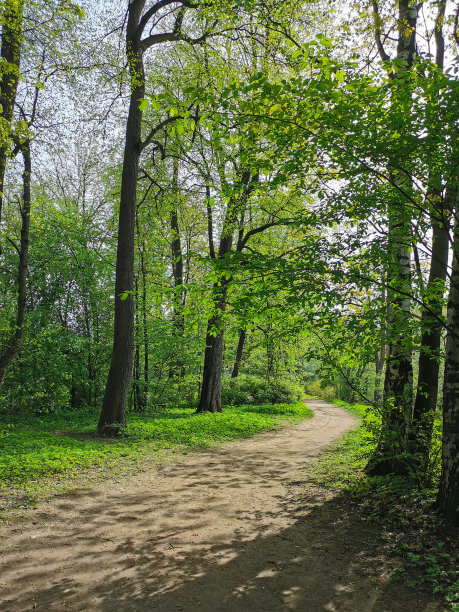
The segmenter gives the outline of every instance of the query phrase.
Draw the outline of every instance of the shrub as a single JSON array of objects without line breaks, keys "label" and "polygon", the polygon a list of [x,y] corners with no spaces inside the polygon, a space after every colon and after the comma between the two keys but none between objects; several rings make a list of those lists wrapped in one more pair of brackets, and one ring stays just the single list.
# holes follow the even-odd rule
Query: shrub
[{"label": "shrub", "polygon": [[226,378],[222,380],[222,403],[225,405],[232,405],[237,406],[244,405],[267,404],[288,404],[297,402],[301,400],[304,394],[303,390],[300,386],[290,382],[277,380],[267,384],[266,380],[253,376],[241,375],[236,379]]},{"label": "shrub", "polygon": [[336,398],[336,392],[334,387],[330,385],[324,385],[321,381],[316,379],[317,380],[310,380],[305,383],[305,392],[307,395],[319,397],[326,400],[330,400]]}]

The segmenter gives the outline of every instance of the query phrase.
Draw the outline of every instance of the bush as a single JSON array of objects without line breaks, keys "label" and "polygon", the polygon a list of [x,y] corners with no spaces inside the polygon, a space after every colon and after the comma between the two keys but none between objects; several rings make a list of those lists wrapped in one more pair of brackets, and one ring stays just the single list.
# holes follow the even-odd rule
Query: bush
[{"label": "bush", "polygon": [[277,381],[267,384],[266,380],[253,376],[241,375],[236,379],[226,378],[222,380],[222,403],[225,405],[232,405],[237,406],[244,405],[267,404],[290,404],[298,402],[303,398],[304,392],[300,386],[287,381]]},{"label": "bush", "polygon": [[305,382],[305,393],[308,395],[318,397],[326,400],[330,400],[336,398],[336,392],[335,388],[331,385],[324,385],[321,381],[316,379]]}]

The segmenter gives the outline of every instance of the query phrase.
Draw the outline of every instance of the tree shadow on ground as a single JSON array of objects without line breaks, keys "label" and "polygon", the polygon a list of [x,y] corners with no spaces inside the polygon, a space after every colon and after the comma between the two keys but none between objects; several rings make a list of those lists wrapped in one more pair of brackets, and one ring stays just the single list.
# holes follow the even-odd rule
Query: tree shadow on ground
[{"label": "tree shadow on ground", "polygon": [[[147,529],[152,520],[144,496],[132,497],[106,514],[100,513],[96,502],[86,525],[82,525],[52,542],[42,541],[44,559],[48,553],[46,547],[53,546],[55,550],[53,566],[31,567],[17,580],[15,600],[3,601],[4,610],[25,610],[30,608],[30,592],[23,588],[47,576],[47,586],[35,592],[33,601],[36,609],[103,610],[108,612],[185,611],[197,609],[210,612],[307,611],[391,612],[443,610],[442,606],[427,592],[415,592],[399,583],[391,582],[388,577],[383,543],[377,525],[369,523],[359,515],[357,509],[344,494],[314,504],[311,500],[327,494],[316,489],[312,498],[308,493],[296,494],[294,508],[290,499],[289,515],[294,517],[293,524],[277,532],[261,523],[257,533],[249,538],[242,528],[230,541],[221,541],[218,536],[205,542],[193,540],[192,534],[207,520],[204,513],[190,511],[188,524],[173,531],[150,534]],[[109,525],[135,523],[137,536],[119,541],[106,530]],[[73,553],[70,571],[60,573],[69,550],[77,541],[80,545]],[[248,507],[246,516],[241,512],[241,524],[246,520],[257,521]],[[149,493],[151,507],[162,502],[153,493]],[[104,572],[96,581],[91,574],[103,566]],[[186,530],[185,546],[178,545]],[[97,540],[93,530],[96,524],[99,528]],[[222,520],[230,509],[222,508]],[[275,524],[276,516],[268,517]]]}]

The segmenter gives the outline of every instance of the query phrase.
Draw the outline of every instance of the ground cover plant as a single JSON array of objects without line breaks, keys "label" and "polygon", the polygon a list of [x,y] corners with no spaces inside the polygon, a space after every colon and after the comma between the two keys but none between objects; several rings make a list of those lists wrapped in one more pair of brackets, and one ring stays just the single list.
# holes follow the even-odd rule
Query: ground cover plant
[{"label": "ground cover plant", "polygon": [[341,401],[335,401],[336,404],[350,411],[361,419],[361,425],[342,438],[339,442],[328,449],[320,459],[311,480],[316,484],[339,490],[346,503],[350,505],[369,522],[377,525],[380,532],[372,556],[384,557],[391,580],[401,581],[408,586],[418,589],[428,588],[443,598],[448,610],[459,612],[459,548],[456,529],[449,528],[435,510],[435,497],[439,476],[439,466],[433,462],[429,477],[424,482],[418,482],[401,477],[389,476],[367,476],[363,470],[377,442],[376,435],[379,417],[366,406],[358,404],[351,405]]},{"label": "ground cover plant", "polygon": [[0,426],[0,440],[3,451],[0,460],[0,480],[4,486],[13,484],[19,485],[52,475],[73,473],[88,467],[107,464],[117,458],[140,457],[152,452],[176,447],[201,448],[217,443],[250,436],[275,429],[312,416],[312,412],[303,403],[292,404],[229,407],[220,415],[195,414],[194,409],[161,408],[161,411],[130,415],[130,427],[116,439],[110,440],[94,436],[94,410],[82,412],[62,411],[52,414],[31,416],[21,414],[11,415]]}]

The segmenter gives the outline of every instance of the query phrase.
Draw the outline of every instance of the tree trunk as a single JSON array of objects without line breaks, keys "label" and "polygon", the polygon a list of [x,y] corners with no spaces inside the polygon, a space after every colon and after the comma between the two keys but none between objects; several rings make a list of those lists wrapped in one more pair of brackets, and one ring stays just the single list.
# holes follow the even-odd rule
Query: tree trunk
[{"label": "tree trunk", "polygon": [[437,402],[440,359],[441,336],[443,325],[441,319],[448,261],[449,245],[449,228],[450,216],[457,200],[457,183],[452,181],[446,191],[444,209],[436,214],[437,219],[440,214],[443,218],[439,220],[435,220],[432,214],[432,247],[430,271],[424,299],[429,307],[423,309],[421,317],[421,326],[422,334],[419,361],[418,383],[410,434],[410,451],[419,457],[419,465],[424,471],[428,464],[434,419]]},{"label": "tree trunk", "polygon": [[[227,292],[230,280],[224,276],[213,288],[214,314],[208,322],[206,338],[206,347],[204,355],[203,377],[199,404],[197,409],[198,413],[206,411],[213,412],[221,412],[221,381],[223,361],[223,346],[224,324],[223,317],[226,307]],[[233,186],[233,194],[228,205],[224,219],[217,258],[221,258],[231,252],[234,234],[238,221],[244,210],[251,187],[251,173],[246,170],[241,173],[240,181]],[[210,240],[211,233],[209,230],[209,243],[214,242]]]},{"label": "tree trunk", "polygon": [[239,338],[237,347],[236,356],[231,376],[231,378],[237,378],[239,373],[239,369],[242,358],[243,351],[246,338],[246,332],[244,329],[240,329],[239,334]]},{"label": "tree trunk", "polygon": [[221,399],[221,380],[223,361],[223,340],[224,334],[223,321],[223,317],[226,307],[227,287],[228,283],[224,282],[219,286],[214,287],[214,295],[216,299],[214,315],[208,322],[206,338],[206,345],[204,359],[203,374],[200,400],[196,413],[208,412],[222,412]]},{"label": "tree trunk", "polygon": [[[392,169],[390,174],[396,198],[388,204],[388,216],[389,220],[388,243],[389,260],[387,270],[388,330],[390,338],[388,348],[384,386],[383,415],[379,442],[365,470],[371,475],[383,475],[391,473],[402,474],[411,473],[404,454],[407,448],[407,438],[411,421],[413,401],[413,378],[410,322],[411,296],[411,274],[410,270],[411,228],[410,212],[399,191],[411,192],[411,183],[403,173]],[[402,70],[406,71],[412,68],[416,53],[416,31],[418,4],[408,0],[399,0],[397,59],[404,61]],[[393,74],[395,87],[392,104],[400,105],[407,117],[411,101],[410,89],[406,90],[405,80]],[[379,21],[376,25],[377,44],[383,59],[389,59],[381,49],[381,41],[379,33]]]},{"label": "tree trunk", "polygon": [[448,523],[454,526],[459,526],[459,383],[459,262],[459,231],[458,212],[456,209],[456,215],[453,244],[453,256],[451,276],[451,283],[448,302],[447,318],[448,326],[446,345],[445,370],[443,392],[443,428],[442,451],[442,468],[437,502]]},{"label": "tree trunk", "polygon": [[[173,322],[176,339],[178,341],[182,339],[184,334],[184,318],[183,311],[185,304],[183,288],[183,256],[179,222],[178,221],[178,210],[177,206],[178,202],[178,159],[174,157],[173,178],[172,184],[174,195],[174,205],[171,211],[170,218],[170,225],[172,233],[171,247],[172,259],[172,266],[175,292],[174,303]],[[178,376],[182,378],[185,374],[184,362],[181,358],[177,357],[170,370],[170,377]]]},{"label": "tree trunk", "polygon": [[[23,0],[4,0],[2,20],[2,41],[1,45],[2,73],[0,81],[0,117],[2,121],[2,131],[9,131],[13,117],[14,107],[19,79],[23,22],[23,12],[24,4]],[[9,135],[3,135],[0,141],[0,225],[2,218],[4,181],[9,146]]]},{"label": "tree trunk", "polygon": [[367,473],[371,475],[382,475],[393,473],[401,475],[407,474],[409,469],[403,456],[407,443],[407,434],[411,419],[413,396],[413,375],[411,350],[410,309],[411,280],[409,247],[405,242],[407,238],[400,233],[407,229],[407,223],[391,210],[388,246],[392,259],[388,267],[388,288],[387,292],[388,304],[388,319],[387,326],[391,338],[387,349],[383,397],[383,415],[379,442],[366,468]]},{"label": "tree trunk", "polygon": [[0,387],[3,382],[8,367],[17,355],[22,345],[25,331],[26,300],[27,280],[27,269],[29,242],[30,218],[31,196],[31,165],[30,144],[27,140],[21,147],[21,151],[24,159],[23,184],[23,193],[21,213],[21,236],[19,252],[18,279],[18,287],[16,328],[6,348],[0,356]]},{"label": "tree trunk", "polygon": [[373,400],[374,404],[377,408],[381,409],[383,404],[382,383],[382,373],[384,369],[386,347],[387,346],[383,345],[380,350],[375,353],[375,381],[374,396]]},{"label": "tree trunk", "polygon": [[144,384],[141,402],[144,409],[147,407],[148,399],[149,375],[149,343],[147,317],[147,285],[145,264],[144,257],[145,247],[143,244],[141,255],[141,267],[142,289],[142,316],[143,332],[144,354],[144,368],[143,377],[144,379],[143,384]]},{"label": "tree trunk", "polygon": [[142,49],[137,30],[145,1],[130,3],[126,40],[131,87],[130,103],[127,122],[122,174],[119,217],[115,285],[114,337],[111,362],[97,432],[102,435],[117,435],[121,427],[126,427],[125,407],[132,372],[134,345],[134,302],[132,293],[134,277],[134,248],[137,184],[141,146],[141,130],[142,112],[139,106],[145,94],[145,79],[142,58]]},{"label": "tree trunk", "polygon": [[[440,362],[441,335],[443,327],[441,319],[447,273],[449,246],[449,233],[452,210],[457,210],[458,196],[457,169],[446,188],[444,201],[439,190],[432,187],[427,198],[429,205],[432,230],[432,248],[429,277],[424,297],[425,305],[421,317],[421,329],[422,333],[419,363],[418,383],[410,434],[410,452],[417,457],[420,469],[424,472],[428,465],[435,412],[437,403]],[[439,0],[434,34],[436,45],[436,64],[441,71],[444,67],[444,53],[445,49],[443,29],[446,7],[446,0]],[[437,169],[431,171],[428,185],[442,184]]]}]

